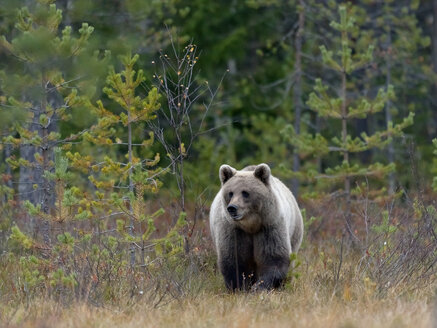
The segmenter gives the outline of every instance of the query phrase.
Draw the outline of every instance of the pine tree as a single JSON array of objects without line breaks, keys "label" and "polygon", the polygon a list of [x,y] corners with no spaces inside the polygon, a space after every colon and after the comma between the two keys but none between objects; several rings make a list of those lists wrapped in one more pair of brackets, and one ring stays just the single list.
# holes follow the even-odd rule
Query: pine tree
[{"label": "pine tree", "polygon": [[[120,57],[125,68],[121,73],[116,73],[113,69],[108,76],[107,81],[108,87],[104,88],[104,91],[109,97],[120,105],[123,111],[119,116],[119,123],[123,124],[127,129],[127,161],[126,165],[127,171],[127,181],[130,197],[130,201],[128,205],[128,211],[130,215],[129,235],[134,238],[134,226],[135,222],[134,209],[132,202],[135,198],[134,194],[135,190],[134,173],[134,168],[137,167],[140,171],[144,164],[142,164],[140,158],[134,158],[133,145],[132,127],[135,123],[146,122],[155,118],[154,112],[159,109],[160,105],[158,101],[159,97],[156,88],[152,89],[148,94],[147,98],[142,98],[134,94],[136,90],[144,80],[143,71],[135,72],[134,66],[139,57],[137,54],[133,57],[129,55]],[[132,267],[135,265],[135,245],[132,243],[130,263]],[[137,201],[143,197],[144,189],[137,190]],[[159,156],[151,163],[147,163],[148,166],[154,166],[159,160]],[[147,146],[151,144],[147,141],[143,142],[140,146]],[[142,217],[142,213],[135,213],[137,218]],[[110,165],[115,165],[113,161]],[[149,177],[145,176],[146,180]]]},{"label": "pine tree", "polygon": [[[428,91],[424,86],[428,83],[430,68],[430,64],[417,54],[423,49],[429,48],[430,38],[423,34],[416,16],[420,1],[391,1],[369,0],[364,3],[369,11],[373,10],[374,19],[368,20],[366,24],[370,30],[367,37],[375,43],[375,54],[374,59],[375,67],[370,74],[374,76],[369,83],[378,87],[384,85],[386,89],[392,84],[397,93],[403,96],[396,99],[387,101],[384,108],[385,120],[388,128],[389,122],[395,122],[397,117],[405,115],[411,111],[416,111],[421,105],[417,98],[427,99]],[[395,149],[395,145],[392,140],[387,145],[385,154],[389,163],[400,162],[402,158],[402,149]],[[394,172],[390,172],[388,179],[388,191],[392,195],[396,188],[396,178]],[[416,124],[421,120],[419,112],[415,120]]]},{"label": "pine tree", "polygon": [[[47,290],[50,295],[68,296],[81,294],[85,288],[85,298],[89,297],[91,281],[97,282],[100,270],[106,270],[105,274],[128,277],[132,292],[137,288],[139,272],[146,273],[145,267],[151,268],[149,261],[160,259],[176,259],[175,255],[181,253],[183,240],[179,232],[185,225],[185,213],[181,213],[175,225],[162,238],[152,238],[156,218],[165,211],[160,208],[153,213],[148,197],[159,190],[162,184],[159,178],[164,171],[157,166],[160,159],[159,154],[150,160],[147,156],[152,153],[150,148],[154,140],[152,133],[145,141],[143,135],[145,124],[155,118],[155,112],[160,106],[158,90],[154,87],[144,96],[137,91],[144,81],[143,71],[133,69],[139,57],[128,55],[120,57],[124,68],[119,73],[111,66],[103,92],[110,98],[104,105],[102,99],[95,102],[84,96],[77,99],[98,121],[81,134],[81,141],[72,146],[69,152],[56,147],[52,171],[45,171],[45,178],[53,182],[57,200],[49,214],[42,211],[40,204],[34,205],[27,200],[24,205],[31,215],[56,225],[58,233],[49,248],[24,232],[16,225],[12,227],[10,237],[12,250],[23,254],[21,268],[30,272],[25,278],[25,283],[34,288],[43,283],[54,287]],[[47,272],[45,276],[40,274],[41,267]],[[111,284],[107,281],[99,281],[100,285]],[[126,253],[128,249],[129,260],[125,262]],[[0,194],[5,193],[2,187]]]},{"label": "pine tree", "polygon": [[[393,162],[389,164],[376,163],[364,165],[353,159],[359,154],[374,148],[383,148],[391,141],[393,137],[401,135],[404,128],[412,124],[413,120],[412,113],[399,124],[388,123],[387,129],[375,132],[372,136],[363,132],[358,136],[353,135],[352,124],[355,120],[364,118],[383,110],[385,105],[390,99],[394,99],[394,92],[392,86],[379,90],[373,99],[363,96],[357,97],[347,90],[355,90],[353,77],[366,67],[372,60],[373,45],[368,46],[367,51],[360,51],[354,39],[359,31],[356,27],[352,9],[342,5],[339,9],[340,21],[331,23],[332,28],[340,34],[338,51],[327,50],[325,46],[320,47],[324,64],[338,75],[338,97],[329,92],[330,88],[319,79],[316,80],[314,92],[310,94],[307,105],[331,125],[339,125],[338,133],[332,136],[317,134],[302,133],[298,135],[291,124],[285,129],[284,134],[289,141],[299,152],[303,156],[323,156],[331,161],[335,158],[337,163],[320,174],[315,170],[310,170],[302,173],[302,178],[313,181],[323,179],[342,182],[345,201],[345,218],[346,228],[350,236],[354,236],[351,219],[351,205],[353,192],[352,184],[358,181],[360,177],[383,177],[395,169]],[[332,153],[338,156],[332,157]]]},{"label": "pine tree", "polygon": [[[145,123],[155,118],[155,112],[160,108],[159,95],[156,88],[151,89],[145,97],[138,95],[138,89],[145,80],[142,70],[135,71],[134,66],[138,59],[138,55],[133,56],[129,55],[120,56],[124,69],[118,74],[111,68],[106,81],[106,86],[103,90],[106,95],[117,104],[118,108],[111,110],[100,100],[95,103],[85,100],[87,106],[97,117],[99,121],[83,134],[84,142],[89,143],[94,146],[113,149],[105,152],[103,158],[83,152],[70,152],[66,155],[72,162],[73,166],[87,173],[89,181],[97,188],[96,199],[89,197],[85,208],[91,216],[92,204],[96,204],[93,215],[106,216],[118,215],[122,218],[118,223],[118,230],[126,242],[130,242],[130,266],[134,268],[136,261],[135,252],[148,238],[153,231],[153,218],[162,213],[162,209],[152,215],[147,215],[146,205],[143,198],[146,192],[157,192],[161,184],[155,176],[162,172],[161,168],[151,169],[161,160],[158,153],[153,160],[140,158],[148,154],[148,150],[154,141],[152,132],[147,140],[138,141],[138,136]],[[142,231],[141,226],[146,221],[146,231]],[[133,148],[140,148],[136,152]]]},{"label": "pine tree", "polygon": [[[0,39],[0,46],[10,57],[0,74],[2,82],[2,111],[24,113],[26,121],[17,121],[9,127],[8,135],[3,138],[3,146],[20,148],[20,157],[13,154],[7,158],[7,162],[12,169],[20,168],[19,191],[22,200],[30,200],[33,204],[41,206],[41,211],[48,215],[54,206],[55,199],[54,185],[46,176],[54,170],[54,160],[53,149],[66,141],[58,131],[59,122],[66,121],[71,118],[72,109],[77,105],[77,91],[76,86],[79,76],[72,76],[76,61],[83,53],[93,29],[86,23],[82,24],[77,37],[73,35],[71,26],[67,26],[61,31],[62,12],[50,1],[37,1],[31,8],[24,7],[18,11],[16,29],[13,39],[9,41],[3,35]],[[49,222],[44,220],[42,227],[45,244],[50,245]],[[90,56],[90,64],[94,63]],[[75,139],[71,135],[68,140]]]},{"label": "pine tree", "polygon": [[[262,65],[260,70],[254,74],[255,85],[250,87],[244,86],[243,90],[249,90],[250,104],[254,109],[248,121],[244,130],[244,135],[250,144],[238,153],[249,152],[244,159],[244,163],[252,163],[268,161],[272,161],[274,173],[284,179],[288,183],[295,196],[300,196],[299,187],[299,171],[307,169],[300,164],[308,166],[307,162],[301,163],[299,151],[292,151],[290,145],[282,139],[278,132],[284,129],[288,122],[293,121],[294,130],[298,135],[301,129],[305,132],[319,129],[319,120],[315,112],[310,112],[303,100],[307,98],[312,86],[312,77],[319,73],[322,67],[320,61],[313,53],[319,49],[314,46],[319,42],[321,36],[329,37],[326,27],[327,17],[332,17],[332,5],[311,0],[298,0],[274,5],[266,1],[257,1],[257,5],[268,6],[270,10],[280,10],[277,14],[282,20],[278,23],[276,34],[271,34],[275,41],[271,41],[256,51]],[[263,138],[259,139],[259,133],[263,133]]]}]

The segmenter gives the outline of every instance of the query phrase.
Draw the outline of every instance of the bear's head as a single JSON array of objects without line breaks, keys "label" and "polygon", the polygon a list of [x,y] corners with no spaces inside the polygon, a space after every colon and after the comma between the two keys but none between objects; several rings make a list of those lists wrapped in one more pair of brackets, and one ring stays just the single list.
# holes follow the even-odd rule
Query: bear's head
[{"label": "bear's head", "polygon": [[225,210],[228,221],[232,222],[248,233],[254,233],[258,232],[262,225],[263,211],[272,203],[270,183],[271,181],[271,171],[268,165],[264,164],[248,167],[239,172],[228,165],[223,165],[220,167],[219,174],[222,186],[222,195],[225,206]]}]

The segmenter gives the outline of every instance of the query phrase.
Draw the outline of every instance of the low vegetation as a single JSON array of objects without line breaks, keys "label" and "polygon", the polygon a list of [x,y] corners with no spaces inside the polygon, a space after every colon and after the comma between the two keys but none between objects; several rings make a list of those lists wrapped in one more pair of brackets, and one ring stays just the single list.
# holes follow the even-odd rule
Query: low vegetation
[{"label": "low vegetation", "polygon": [[[337,215],[333,212],[322,220],[306,218],[307,230],[302,249],[294,260],[295,265],[290,271],[286,285],[279,290],[267,292],[243,292],[231,293],[226,290],[221,275],[217,272],[210,240],[201,234],[206,222],[202,220],[191,241],[191,250],[188,254],[182,251],[171,253],[150,252],[149,265],[135,269],[129,268],[127,255],[121,253],[105,254],[111,250],[106,246],[100,251],[92,247],[88,252],[85,244],[75,243],[73,255],[63,256],[58,253],[47,258],[26,255],[21,251],[2,252],[1,261],[1,320],[7,327],[105,327],[109,325],[124,327],[154,327],[158,326],[181,327],[257,327],[266,325],[280,327],[298,324],[304,327],[416,327],[429,327],[434,322],[435,300],[435,276],[436,245],[434,234],[426,230],[427,222],[434,222],[437,218],[434,207],[416,203],[410,208],[388,214],[385,210],[378,214],[378,205],[367,206],[368,220],[373,223],[366,237],[365,230],[356,233],[368,244],[363,250],[349,241],[346,234],[338,236],[318,232],[321,224],[326,224]],[[16,243],[19,236],[8,239],[10,243]]]},{"label": "low vegetation", "polygon": [[9,327],[106,327],[110,326],[127,327],[258,327],[266,326],[283,327],[295,326],[310,327],[431,327],[434,306],[433,298],[434,290],[430,286],[412,291],[398,289],[382,297],[377,295],[375,283],[367,277],[363,278],[355,274],[357,270],[357,262],[348,257],[343,264],[344,270],[336,287],[334,273],[329,270],[331,259],[314,246],[301,253],[300,258],[307,258],[300,267],[300,276],[283,290],[259,293],[243,293],[231,294],[225,291],[221,279],[213,272],[203,275],[195,275],[198,289],[186,290],[180,295],[152,304],[158,301],[155,295],[156,291],[149,291],[142,295],[124,295],[116,302],[98,306],[92,303],[74,302],[66,306],[50,298],[38,297],[26,302],[2,302],[2,323]]}]

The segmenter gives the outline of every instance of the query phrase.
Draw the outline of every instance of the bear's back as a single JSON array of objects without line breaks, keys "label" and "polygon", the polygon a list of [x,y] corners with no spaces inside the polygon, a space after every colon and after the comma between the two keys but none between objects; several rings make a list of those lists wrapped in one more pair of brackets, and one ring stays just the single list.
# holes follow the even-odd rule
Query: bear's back
[{"label": "bear's back", "polygon": [[286,228],[288,232],[291,249],[292,252],[297,252],[300,246],[302,240],[303,234],[303,222],[301,213],[298,205],[296,200],[294,196],[290,190],[282,181],[275,177],[271,175],[271,187],[277,201],[278,205],[278,210],[281,216],[285,221]]}]

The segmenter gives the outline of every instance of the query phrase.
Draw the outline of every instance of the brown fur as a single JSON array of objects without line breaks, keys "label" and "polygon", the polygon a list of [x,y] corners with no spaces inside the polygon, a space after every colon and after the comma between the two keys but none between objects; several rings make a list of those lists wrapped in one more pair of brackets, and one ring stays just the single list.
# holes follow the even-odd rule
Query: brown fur
[{"label": "brown fur", "polygon": [[290,262],[289,257],[292,252],[297,252],[301,243],[303,232],[303,222],[298,206],[290,190],[277,179],[271,175],[270,168],[265,164],[248,166],[239,172],[226,164],[221,166],[219,174],[222,186],[211,207],[210,218],[211,233],[218,256],[218,265],[225,279],[226,286],[231,289],[262,288],[268,288],[279,287],[286,276]]}]

